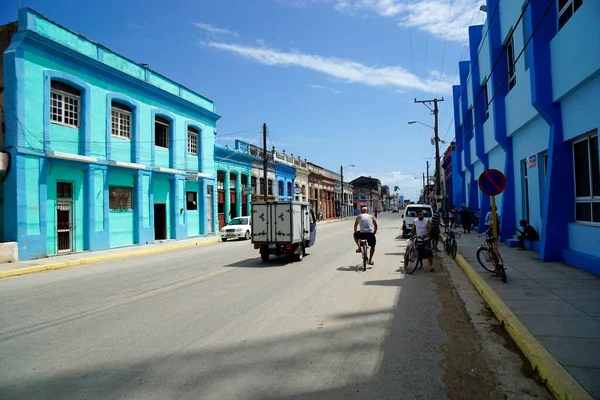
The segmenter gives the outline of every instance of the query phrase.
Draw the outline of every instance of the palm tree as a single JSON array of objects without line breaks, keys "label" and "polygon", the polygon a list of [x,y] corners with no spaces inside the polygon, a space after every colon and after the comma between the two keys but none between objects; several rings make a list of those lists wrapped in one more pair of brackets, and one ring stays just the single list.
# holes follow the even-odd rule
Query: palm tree
[{"label": "palm tree", "polygon": [[399,186],[394,186],[394,192],[398,192],[399,188],[400,190]]}]

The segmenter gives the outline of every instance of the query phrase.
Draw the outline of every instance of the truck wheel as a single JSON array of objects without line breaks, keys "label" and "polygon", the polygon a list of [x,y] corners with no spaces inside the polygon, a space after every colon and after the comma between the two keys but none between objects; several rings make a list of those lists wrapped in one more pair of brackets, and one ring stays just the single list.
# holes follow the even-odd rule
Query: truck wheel
[{"label": "truck wheel", "polygon": [[259,254],[261,254],[261,258],[263,262],[267,262],[269,260],[270,254],[269,255],[268,251],[264,251]]},{"label": "truck wheel", "polygon": [[298,251],[296,255],[295,253],[295,260],[299,262],[302,261],[305,254],[304,251],[304,246],[301,242],[298,246]]},{"label": "truck wheel", "polygon": [[227,240],[227,238],[221,238],[222,243],[223,242],[226,242]]}]

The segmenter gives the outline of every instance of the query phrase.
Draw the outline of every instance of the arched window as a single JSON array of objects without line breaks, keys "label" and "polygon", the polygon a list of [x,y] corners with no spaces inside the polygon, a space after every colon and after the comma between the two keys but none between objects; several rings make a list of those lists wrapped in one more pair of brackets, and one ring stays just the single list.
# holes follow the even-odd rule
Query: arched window
[{"label": "arched window", "polygon": [[111,107],[111,136],[120,138],[125,139],[131,139],[132,123],[132,109],[128,106],[118,102],[112,100]]}]

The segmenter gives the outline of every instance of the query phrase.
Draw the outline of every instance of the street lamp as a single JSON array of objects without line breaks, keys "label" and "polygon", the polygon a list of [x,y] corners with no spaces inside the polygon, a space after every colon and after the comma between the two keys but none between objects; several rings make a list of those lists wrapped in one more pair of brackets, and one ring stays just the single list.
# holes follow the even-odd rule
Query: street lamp
[{"label": "street lamp", "polygon": [[436,163],[435,167],[436,181],[436,193],[437,197],[441,194],[440,191],[439,174],[440,176],[439,169],[439,164],[440,159],[439,152],[439,142],[445,143],[443,140],[439,139],[438,134],[437,125],[438,127],[437,116],[437,104],[436,102],[435,115],[435,127],[432,127],[419,121],[414,120],[408,121],[408,124],[413,124],[418,123],[434,130],[434,138],[431,139],[431,143],[436,146],[436,157],[435,159]]},{"label": "street lamp", "polygon": [[409,125],[414,124],[416,124],[417,123],[430,128],[433,129],[435,128],[431,126],[423,123],[419,121],[413,120],[409,121],[408,122]]},{"label": "street lamp", "polygon": [[345,166],[341,166],[340,170],[341,180],[341,186],[340,191],[341,189],[340,208],[340,218],[343,218],[345,213],[344,210],[345,210],[344,201],[344,193],[343,172],[344,168],[351,167],[355,167],[355,165],[354,164],[350,164]]}]

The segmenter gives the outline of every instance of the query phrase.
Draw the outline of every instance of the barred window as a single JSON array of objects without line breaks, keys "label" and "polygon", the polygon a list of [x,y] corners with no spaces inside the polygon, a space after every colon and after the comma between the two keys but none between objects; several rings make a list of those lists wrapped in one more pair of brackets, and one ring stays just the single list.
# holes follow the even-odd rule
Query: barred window
[{"label": "barred window", "polygon": [[168,148],[169,146],[169,138],[170,122],[166,119],[162,117],[156,116],[155,119],[155,145],[159,147]]},{"label": "barred window", "polygon": [[132,187],[114,186],[109,186],[109,209],[112,211],[129,211],[133,209],[133,201]]},{"label": "barred window", "polygon": [[54,123],[77,128],[79,127],[80,91],[60,81],[51,81],[50,118],[52,123]]},{"label": "barred window", "polygon": [[113,102],[112,104],[111,113],[112,121],[111,128],[111,132],[112,136],[121,138],[130,139],[131,137],[131,120],[132,114],[131,109],[126,106],[119,103]]},{"label": "barred window", "polygon": [[188,153],[190,154],[197,155],[198,153],[198,130],[192,127],[188,127]]},{"label": "barred window", "polygon": [[600,223],[600,166],[598,146],[598,137],[597,133],[585,138],[573,144],[574,160],[575,186],[575,195],[576,199],[575,208],[576,220],[584,222]]},{"label": "barred window", "polygon": [[57,181],[57,191],[56,198],[59,199],[73,199],[73,182],[71,181]]}]

